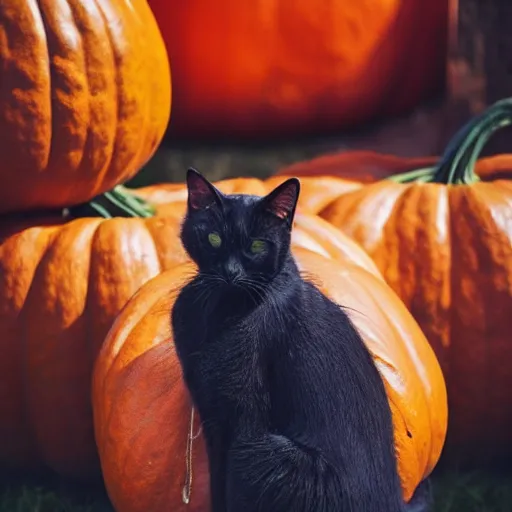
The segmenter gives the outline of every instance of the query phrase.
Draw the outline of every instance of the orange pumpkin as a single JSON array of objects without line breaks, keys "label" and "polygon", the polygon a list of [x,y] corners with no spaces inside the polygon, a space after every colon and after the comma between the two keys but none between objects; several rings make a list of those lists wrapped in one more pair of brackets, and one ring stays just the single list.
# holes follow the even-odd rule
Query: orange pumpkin
[{"label": "orange pumpkin", "polygon": [[62,474],[74,477],[86,477],[98,470],[93,434],[90,398],[90,378],[94,359],[116,315],[138,288],[161,271],[186,260],[185,254],[178,241],[179,225],[173,217],[131,218],[83,218],[70,221],[58,216],[3,221],[0,230],[0,355],[0,438],[9,441],[0,443],[0,466],[27,468],[48,466]]},{"label": "orange pumpkin", "polygon": [[[148,218],[80,218],[72,221],[56,216],[4,220],[0,229],[0,365],[0,439],[9,440],[0,444],[0,467],[34,468],[49,467],[64,475],[80,478],[92,476],[98,470],[90,401],[90,377],[95,357],[116,316],[133,294],[146,282],[161,272],[187,260],[178,238],[181,219],[180,206],[167,205]],[[375,264],[356,244],[320,218],[298,213],[293,243],[339,260],[356,258],[361,266],[378,275]],[[148,209],[118,193],[112,200],[127,202],[128,215],[149,216]],[[110,212],[102,210],[98,200],[95,207],[106,217]]]},{"label": "orange pumpkin", "polygon": [[510,319],[512,311],[512,161],[512,154],[477,160],[480,150],[495,130],[512,123],[512,100],[504,100],[491,107],[459,132],[436,167],[411,171],[340,196],[322,211],[321,215],[361,244],[376,262],[386,280],[402,299],[422,328],[433,347],[445,372],[450,402],[451,420],[447,446],[449,453],[460,461],[474,464],[507,460],[512,456],[512,400],[509,395],[512,384],[512,325]]},{"label": "orange pumpkin", "polygon": [[280,169],[275,175],[280,177],[295,176],[301,180],[315,178],[320,181],[326,178],[334,178],[352,180],[363,184],[372,183],[378,180],[387,178],[393,175],[411,170],[432,167],[438,160],[434,157],[403,158],[392,155],[382,154],[372,151],[347,151],[319,156],[307,161],[295,163]]},{"label": "orange pumpkin", "polygon": [[175,106],[171,128],[173,134],[187,137],[228,135],[242,137],[325,131],[360,123],[372,117],[401,113],[442,86],[445,71],[448,0],[419,1],[415,0],[305,0],[253,0],[249,2],[198,0],[149,0],[162,31],[173,68]]},{"label": "orange pumpkin", "polygon": [[155,151],[168,124],[171,96],[169,67],[165,47],[153,16],[145,0],[103,0],[94,2],[45,0],[35,1],[3,0],[0,5],[0,70],[0,144],[1,164],[0,213],[30,209],[62,207],[86,201],[133,176]]},{"label": "orange pumpkin", "polygon": [[[149,510],[164,510],[202,512],[209,510],[208,479],[204,444],[200,437],[193,444],[191,495],[189,506],[182,503],[182,488],[191,475],[187,471],[187,443],[190,427],[191,404],[181,377],[181,370],[173,345],[169,322],[169,313],[176,296],[185,279],[190,278],[194,266],[187,264],[162,274],[147,284],[137,293],[118,317],[105,342],[96,363],[93,380],[93,402],[95,430],[104,478],[110,498],[118,512],[141,512]],[[409,499],[420,481],[430,473],[438,460],[443,445],[447,422],[446,392],[440,368],[426,339],[401,302],[383,281],[359,266],[357,260],[337,262],[301,248],[295,248],[294,252],[301,269],[309,273],[327,294],[350,309],[353,319],[364,338],[384,379],[393,414],[398,463],[405,499]],[[196,435],[200,427],[196,417],[192,435]]]}]

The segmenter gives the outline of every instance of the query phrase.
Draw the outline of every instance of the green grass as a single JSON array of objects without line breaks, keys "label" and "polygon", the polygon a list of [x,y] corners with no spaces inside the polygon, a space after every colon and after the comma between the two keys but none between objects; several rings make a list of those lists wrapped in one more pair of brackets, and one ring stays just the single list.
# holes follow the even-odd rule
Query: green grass
[{"label": "green grass", "polygon": [[83,498],[79,499],[66,493],[58,494],[54,491],[39,487],[27,487],[23,486],[5,490],[0,499],[0,512],[112,512],[113,510],[107,500],[99,500],[92,498]]},{"label": "green grass", "polygon": [[468,474],[451,474],[435,478],[434,483],[435,505],[433,512],[512,512],[512,476],[494,476],[478,473]]},{"label": "green grass", "polygon": [[[479,473],[465,474],[451,474],[433,478],[433,489],[435,502],[432,512],[512,512],[512,476],[493,476]],[[18,486],[4,489],[0,497],[0,512],[112,512],[113,510],[106,497],[100,494],[90,495],[79,492],[61,489],[57,491],[42,487]]]}]

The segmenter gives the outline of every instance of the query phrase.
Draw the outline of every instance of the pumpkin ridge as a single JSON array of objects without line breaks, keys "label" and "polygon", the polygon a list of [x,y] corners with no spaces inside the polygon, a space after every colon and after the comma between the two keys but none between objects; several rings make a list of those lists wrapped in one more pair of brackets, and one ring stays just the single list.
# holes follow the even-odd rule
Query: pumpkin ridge
[{"label": "pumpkin ridge", "polygon": [[[512,421],[510,410],[503,406],[509,396],[508,389],[502,384],[512,382],[512,372],[507,370],[505,361],[509,361],[512,351],[503,326],[508,323],[507,313],[499,307],[510,294],[511,284],[508,289],[503,283],[511,280],[507,275],[507,263],[512,257],[512,250],[508,256],[499,252],[503,247],[511,247],[510,237],[504,229],[495,222],[490,206],[496,204],[496,200],[486,200],[484,189],[500,191],[495,185],[480,183],[474,186],[451,190],[453,208],[464,214],[452,226],[461,242],[457,248],[459,264],[451,274],[459,313],[454,311],[454,323],[462,333],[465,345],[460,348],[466,354],[463,359],[454,356],[458,346],[452,352],[452,365],[455,370],[447,375],[457,407],[454,411],[455,429],[465,428],[473,438],[493,436],[493,445],[510,442],[511,438],[505,427]],[[488,418],[485,423],[476,424],[467,420],[469,404],[473,415]],[[469,319],[465,308],[471,303],[473,307],[473,313]],[[500,427],[489,430],[488,424]],[[478,230],[472,229],[475,224],[482,227]],[[493,285],[486,284],[490,277]],[[492,269],[491,277],[486,269]],[[496,243],[501,237],[503,243]],[[482,311],[478,316],[475,311]]]},{"label": "pumpkin ridge", "polygon": [[[86,132],[81,152],[80,157],[76,163],[75,169],[77,176],[84,176],[84,172],[88,171],[85,158],[92,143],[92,123],[93,125],[91,97],[92,96],[91,81],[91,68],[87,41],[84,35],[83,24],[75,11],[76,7],[72,0],[65,0],[69,7],[72,18],[76,28],[77,36],[80,40],[80,46],[81,60],[83,67],[84,86],[87,92],[86,96],[87,100],[87,121],[85,122]],[[71,185],[70,183],[70,188],[77,185]]]},{"label": "pumpkin ridge", "polygon": [[[100,245],[98,240],[100,235],[99,230],[99,223],[98,228],[95,230],[93,243],[92,246],[92,254],[94,255],[97,251],[94,250],[95,246]],[[111,364],[108,369],[103,376],[103,381],[100,385],[104,387],[110,373],[114,367],[114,364]],[[106,349],[103,343],[98,350],[96,359],[98,359],[102,353]],[[116,321],[115,319],[109,331],[115,331]],[[91,291],[93,288],[90,283],[88,292],[88,299],[91,294]],[[93,258],[91,266],[91,270],[96,266]],[[116,359],[118,354],[117,351],[113,361],[117,360]],[[93,414],[94,422],[96,424],[96,419]],[[91,278],[92,271],[89,276],[89,280]],[[91,283],[95,281],[92,278]],[[138,293],[136,292],[134,296]],[[95,383],[94,385],[90,387],[94,387]],[[104,425],[104,421],[102,424]]]},{"label": "pumpkin ridge", "polygon": [[[409,259],[411,255],[406,253],[411,249],[411,230],[415,235],[415,226],[409,225],[407,212],[409,204],[407,200],[410,194],[409,188],[404,187],[403,192],[395,198],[392,204],[392,208],[386,212],[387,216],[382,219],[382,223],[380,227],[384,232],[396,232],[396,238],[385,237],[387,244],[381,245],[380,250],[379,263],[379,270],[384,271],[394,277],[388,277],[388,283],[404,301],[406,295],[410,295],[405,288],[411,279],[407,279],[410,267],[409,263]],[[402,247],[405,245],[405,253]],[[391,241],[392,245],[388,245]]]},{"label": "pumpkin ridge", "polygon": [[53,83],[52,64],[52,56],[48,42],[49,40],[49,35],[48,26],[40,4],[40,0],[34,0],[34,8],[30,9],[32,13],[36,13],[39,16],[45,39],[46,45],[45,44],[48,69],[48,103],[49,107],[48,132],[47,136],[42,138],[45,146],[45,156],[43,161],[41,162],[39,172],[48,172],[48,167],[51,156],[51,151],[53,127],[53,122],[54,114],[52,94]]},{"label": "pumpkin ridge", "polygon": [[[20,366],[20,376],[19,383],[21,391],[20,396],[22,415],[22,425],[24,429],[25,438],[25,442],[30,448],[33,454],[37,459],[36,465],[41,464],[44,458],[37,440],[35,425],[33,421],[33,415],[29,403],[30,387],[24,376],[27,372],[24,356],[27,351],[27,337],[23,329],[27,324],[27,320],[23,319],[27,317],[26,309],[29,295],[33,293],[34,279],[42,260],[53,240],[56,231],[44,233],[44,231],[40,234],[36,234],[37,238],[41,239],[42,235],[46,235],[44,249],[38,253],[37,263],[33,266],[30,279],[29,280],[30,284],[24,294],[23,303],[18,313],[18,317],[21,321],[22,330],[19,342],[21,346],[19,354],[20,358],[17,362]],[[26,239],[23,231],[16,235],[15,248],[23,246]]]},{"label": "pumpkin ridge", "polygon": [[[437,266],[435,262],[438,257],[437,250],[428,260],[429,264],[422,274],[418,265],[412,266],[410,259],[426,258],[422,248],[431,246],[428,239],[430,234],[429,228],[431,224],[428,218],[422,222],[419,213],[422,209],[426,215],[439,210],[440,197],[444,197],[445,207],[440,210],[445,211],[448,222],[450,218],[450,210],[447,205],[448,199],[446,191],[440,186],[433,184],[413,184],[400,185],[404,192],[395,200],[395,210],[385,223],[383,232],[389,232],[383,238],[388,241],[393,239],[398,241],[398,247],[386,247],[383,252],[385,259],[390,255],[398,257],[398,269],[396,275],[397,281],[390,279],[389,268],[384,268],[379,265],[379,269],[386,274],[386,280],[416,318],[421,317],[421,310],[422,304],[415,306],[416,300],[418,296],[417,287],[426,280],[431,281],[433,269]],[[412,270],[411,278],[413,287],[408,293],[404,290],[404,280],[407,285],[407,274]],[[449,273],[451,265],[451,250],[448,255],[445,271]],[[404,230],[413,229],[409,239],[403,239]],[[409,206],[409,215],[400,215],[400,210]],[[430,409],[428,409],[430,424],[432,433],[434,424]],[[423,381],[422,391],[429,385],[428,381]],[[430,454],[432,451],[433,438],[430,438]],[[438,357],[442,357],[441,348],[437,351]],[[433,462],[429,460],[428,467],[432,468]],[[448,240],[451,236],[448,230],[446,234]],[[428,333],[425,332],[426,339],[430,341]],[[452,291],[448,289],[448,296],[451,297]],[[440,247],[447,247],[442,242]],[[433,315],[437,317],[439,310]],[[424,399],[428,399],[424,392]],[[447,308],[450,313],[453,309]],[[396,222],[392,221],[394,216]],[[406,255],[410,250],[410,254]]]},{"label": "pumpkin ridge", "polygon": [[[78,32],[80,36],[81,44],[82,61],[84,65],[84,80],[88,93],[86,96],[88,105],[88,121],[86,131],[86,135],[80,158],[76,166],[79,175],[86,171],[88,166],[85,165],[85,157],[92,142],[92,126],[93,122],[92,113],[93,111],[91,101],[92,90],[91,85],[91,66],[89,54],[85,47],[88,46],[83,30],[79,30]],[[71,0],[67,0],[76,26],[78,27],[77,17],[75,11],[75,6]]]},{"label": "pumpkin ridge", "polygon": [[[49,67],[51,118],[48,136],[50,146],[45,170],[57,179],[70,172],[76,176],[77,164],[76,152],[83,153],[88,127],[88,116],[77,115],[76,106],[77,102],[82,108],[84,100],[88,102],[84,89],[87,90],[87,80],[84,71],[84,53],[82,45],[83,41],[77,26],[75,18],[68,0],[61,0],[62,6],[56,9],[54,5],[50,5],[51,0],[38,0],[46,36],[46,46],[49,57]],[[65,127],[67,137],[55,137],[56,129],[61,126]],[[62,191],[67,195],[69,190],[73,188],[72,184],[68,182],[67,189]],[[61,25],[65,25],[66,29],[62,29]],[[61,8],[65,5],[67,9]]]},{"label": "pumpkin ridge", "polygon": [[[124,18],[131,13],[133,5],[126,9],[126,2],[97,2],[106,25],[109,29],[109,38],[113,48],[114,66],[116,72],[117,96],[117,129],[109,169],[109,175],[114,171],[118,178],[110,183],[108,188],[123,182],[137,170],[141,163],[138,157],[141,151],[141,141],[140,132],[143,118],[141,106],[145,100],[145,95],[140,92],[145,86],[144,76],[134,71],[140,63],[140,49],[135,53],[131,47],[127,46],[130,52],[124,51],[127,39],[139,39],[131,26]],[[123,20],[122,29],[123,34],[119,37],[111,37],[120,20]],[[154,30],[158,32],[158,27],[154,23]],[[151,43],[156,43],[154,37]],[[146,3],[142,4],[147,7]]]},{"label": "pumpkin ridge", "polygon": [[[150,238],[152,242],[154,253],[156,254],[158,265],[158,270],[157,274],[160,274],[164,269],[163,255],[160,251],[156,241],[157,237],[157,230],[152,229],[154,223],[150,222],[144,223],[144,228],[148,234],[148,238]],[[154,216],[149,220],[156,219],[158,223],[158,220]]]},{"label": "pumpkin ridge", "polygon": [[[24,301],[19,313],[22,329],[21,341],[22,345],[22,354],[26,354],[30,352],[27,344],[28,337],[26,332],[26,328],[28,320],[23,319],[30,316],[27,312],[27,306],[31,297],[34,293],[34,285],[35,277],[40,272],[40,268],[44,261],[48,252],[53,244],[57,235],[57,230],[53,229],[47,233],[45,247],[38,255],[37,263],[34,267],[30,281],[30,285],[26,292]],[[21,378],[22,382],[21,386],[23,390],[22,397],[22,401],[24,413],[25,426],[30,437],[28,441],[34,448],[39,460],[38,462],[43,462],[44,458],[39,442],[37,428],[37,415],[34,419],[34,414],[30,402],[31,386],[26,378]],[[32,373],[28,371],[26,362],[22,361],[22,374],[26,375]],[[45,235],[46,233],[42,230],[41,234]]]},{"label": "pumpkin ridge", "polygon": [[[92,319],[86,322],[85,331],[86,329],[86,336],[88,340],[94,340],[94,331],[93,327],[94,321],[94,314],[92,306],[93,302],[93,297],[92,290],[94,289],[93,284],[94,253],[95,243],[101,225],[104,219],[97,219],[95,227],[90,238],[89,250],[90,254],[90,261],[87,278],[87,291],[84,300],[84,308],[83,313],[85,317],[90,319]],[[90,352],[89,350],[91,365],[93,369],[95,360],[99,351],[95,347],[93,342],[89,344]],[[92,378],[92,369],[91,371],[91,380]]]},{"label": "pumpkin ridge", "polygon": [[[52,122],[49,103],[50,95],[47,69],[48,53],[46,48],[42,49],[36,42],[46,36],[41,14],[35,0],[28,0],[20,4],[19,9],[4,9],[0,12],[3,39],[0,48],[0,55],[2,71],[2,80],[0,84],[0,100],[2,104],[0,111],[0,120],[2,124],[2,136],[0,140],[0,150],[5,160],[8,155],[13,158],[11,172],[6,172],[5,163],[1,166],[4,182],[2,186],[8,190],[16,184],[23,172],[30,176],[39,174],[44,172],[49,150],[49,142],[45,134],[46,128]],[[27,122],[28,117],[23,107],[26,103],[39,106],[29,114],[40,129],[34,131],[34,126]],[[21,139],[31,142],[31,151],[26,151],[26,145],[22,146],[16,142]],[[20,44],[24,39],[34,44]],[[33,190],[29,190],[26,195],[34,196]],[[34,63],[27,66],[26,59]]]},{"label": "pumpkin ridge", "polygon": [[[88,270],[91,264],[90,242],[95,226],[88,218],[64,225],[56,230],[40,261],[32,282],[35,291],[27,297],[27,309],[30,318],[36,317],[35,313],[42,308],[43,317],[39,323],[31,322],[25,328],[25,336],[29,342],[25,356],[30,370],[28,381],[31,391],[26,401],[30,405],[31,419],[35,427],[35,436],[46,464],[58,471],[73,471],[73,457],[80,459],[84,467],[93,468],[96,459],[90,423],[88,419],[91,415],[91,404],[88,398],[91,369],[90,342],[84,327],[88,319],[84,313],[86,308],[86,295],[82,292],[88,285]],[[63,438],[59,433],[72,431],[76,439]],[[68,248],[77,255],[71,260],[62,247]],[[66,414],[61,411],[70,411],[73,404],[77,404],[73,414]],[[56,282],[54,277],[57,272],[62,277]],[[77,231],[77,224],[82,225]]]},{"label": "pumpkin ridge", "polygon": [[[392,214],[394,209],[394,202],[400,200],[401,196],[405,193],[406,188],[399,185],[393,187],[393,193],[391,193],[390,184],[383,181],[368,185],[364,188],[340,196],[335,202],[331,203],[333,210],[338,212],[343,211],[343,214],[339,218],[335,218],[334,225],[341,226],[342,231],[359,242],[365,238],[365,249],[373,259],[375,254],[380,248],[380,244],[376,245],[375,240],[377,234],[382,228]],[[371,237],[367,230],[362,231],[360,225],[357,229],[352,227],[352,218],[361,210],[361,205],[365,206],[370,209],[369,213],[378,225],[371,229],[374,233]],[[327,218],[322,211],[321,216],[328,221],[332,218],[329,213]],[[344,204],[348,201],[348,207]],[[374,214],[378,211],[378,217]],[[381,272],[383,268],[378,268]]]},{"label": "pumpkin ridge", "polygon": [[[394,226],[386,224],[385,240],[402,240],[397,247],[388,249],[388,253],[395,254],[402,263],[398,271],[396,282],[389,282],[416,318],[425,318],[424,324],[430,327],[424,331],[428,340],[433,332],[433,338],[441,340],[442,346],[435,347],[439,357],[444,363],[443,355],[448,348],[446,344],[450,337],[451,316],[454,310],[449,307],[453,293],[450,284],[443,288],[442,283],[448,283],[452,265],[452,254],[450,243],[452,236],[450,231],[436,228],[450,224],[451,214],[447,189],[437,184],[412,184],[404,187],[406,198],[405,202],[409,207],[409,215],[401,220]],[[426,309],[421,297],[427,295],[432,283],[436,283],[436,294],[440,289],[441,298],[435,305],[435,310]],[[410,238],[403,241],[402,234],[409,228],[412,232]],[[411,265],[411,260],[416,260],[416,264]],[[439,219],[443,214],[447,220]],[[403,288],[410,283],[410,289]],[[449,364],[445,367],[449,370]]]},{"label": "pumpkin ridge", "polygon": [[115,156],[117,156],[120,137],[121,136],[119,127],[120,123],[120,90],[122,92],[119,63],[119,59],[107,17],[99,0],[93,0],[103,21],[105,33],[105,39],[108,43],[111,51],[110,54],[112,58],[111,62],[114,75],[114,82],[113,93],[115,97],[116,108],[112,111],[115,113],[112,122],[112,130],[111,149],[108,153],[108,157],[103,166],[102,171],[98,174],[97,185],[94,190],[94,193],[98,193],[100,184],[108,174],[112,172],[112,164],[115,160]]},{"label": "pumpkin ridge", "polygon": [[[449,222],[452,244],[452,253],[458,265],[452,265],[449,283],[453,302],[457,307],[452,307],[450,313],[450,322],[452,326],[459,324],[458,319],[460,315],[460,298],[459,281],[463,276],[459,275],[464,257],[467,253],[464,249],[464,245],[473,246],[473,232],[466,229],[466,235],[456,246],[455,242],[460,239],[457,233],[461,226],[461,221],[450,216]],[[461,398],[467,405],[467,398],[460,391],[460,387],[471,386],[471,382],[467,382],[468,378],[473,379],[475,375],[475,365],[471,363],[471,376],[464,372],[460,375],[452,376],[453,371],[457,366],[457,360],[460,356],[457,352],[457,346],[450,346],[448,361],[445,372],[447,384],[454,404],[452,407],[453,413],[452,425],[458,430],[459,415],[461,414],[459,402]],[[472,410],[477,412],[478,417],[482,417],[485,412],[486,406],[482,404],[480,393],[482,385],[487,389],[487,383],[486,379],[477,378],[478,384],[478,394],[471,396]],[[470,357],[478,346],[478,353],[482,348],[486,353],[486,345],[485,340],[477,340],[477,344],[469,343],[464,339],[463,353]],[[454,203],[454,198],[458,197],[462,198],[459,190],[455,189],[449,193],[450,205],[450,210],[458,205]],[[463,420],[465,430],[471,432],[468,437],[473,438],[472,422],[467,426]],[[480,370],[483,364],[479,362],[476,366]],[[464,187],[464,191],[469,190],[469,187]],[[484,400],[487,393],[483,392]],[[462,376],[464,382],[459,382]]]},{"label": "pumpkin ridge", "polygon": [[[140,162],[140,157],[147,144],[146,136],[147,138],[149,135],[148,130],[145,129],[149,122],[149,104],[151,100],[150,95],[149,94],[142,96],[144,108],[143,108],[139,101],[136,107],[139,112],[143,113],[141,116],[140,123],[137,127],[138,131],[142,130],[143,136],[141,137],[137,137],[138,145],[136,151],[134,151],[130,162],[127,165],[128,169],[136,165],[142,165],[146,162]],[[131,31],[133,26],[140,26],[141,22],[134,9],[127,9],[125,2],[119,2],[120,8],[123,12],[123,16],[130,16],[133,21],[131,24],[127,23]],[[148,75],[148,73],[153,73],[156,71],[145,68],[144,80],[146,83],[150,82]],[[135,38],[139,37],[144,41],[146,40],[143,33],[137,35],[134,30],[133,37]]]},{"label": "pumpkin ridge", "polygon": [[[92,0],[99,17],[102,19],[103,25],[102,39],[108,46],[109,50],[108,55],[110,68],[113,70],[113,78],[111,86],[111,90],[115,97],[115,108],[111,110],[112,115],[111,123],[101,123],[109,127],[108,138],[108,149],[106,159],[105,157],[100,171],[97,173],[96,184],[91,194],[96,195],[102,187],[105,177],[110,171],[110,167],[114,153],[114,146],[118,132],[119,108],[118,104],[119,86],[119,71],[115,61],[115,56],[114,45],[111,32],[105,16],[101,8],[99,0]],[[104,59],[107,60],[107,55]]]},{"label": "pumpkin ridge", "polygon": [[[512,190],[512,181],[501,180],[493,183],[483,182],[479,182],[472,187],[472,189],[481,199],[483,204],[483,196],[492,196],[492,203],[495,203],[499,198],[499,201],[504,203],[504,205],[512,211],[512,197],[509,193],[504,193],[503,188]],[[491,209],[489,207],[489,214],[498,228],[502,231],[507,231],[507,226],[505,219],[496,218],[493,214]],[[512,216],[507,219],[512,223]]]}]

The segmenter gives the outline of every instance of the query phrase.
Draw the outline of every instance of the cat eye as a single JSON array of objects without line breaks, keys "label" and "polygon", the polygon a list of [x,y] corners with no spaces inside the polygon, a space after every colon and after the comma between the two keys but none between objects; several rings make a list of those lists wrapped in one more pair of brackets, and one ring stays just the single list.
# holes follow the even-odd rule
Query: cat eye
[{"label": "cat eye", "polygon": [[266,242],[262,240],[254,240],[251,245],[250,249],[252,253],[256,254],[260,254],[264,252],[266,249]]},{"label": "cat eye", "polygon": [[217,248],[219,248],[221,246],[222,242],[222,240],[219,234],[213,232],[208,235],[208,240],[212,247]]}]

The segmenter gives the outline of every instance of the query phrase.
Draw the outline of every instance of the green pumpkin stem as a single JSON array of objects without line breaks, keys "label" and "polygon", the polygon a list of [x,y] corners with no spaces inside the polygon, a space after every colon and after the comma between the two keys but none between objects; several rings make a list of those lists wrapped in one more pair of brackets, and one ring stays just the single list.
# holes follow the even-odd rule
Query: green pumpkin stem
[{"label": "green pumpkin stem", "polygon": [[394,182],[403,184],[413,182],[426,182],[431,181],[434,172],[434,168],[430,167],[413,170],[395,175],[388,177],[387,179]]},{"label": "green pumpkin stem", "polygon": [[439,162],[435,168],[418,169],[392,176],[386,179],[399,183],[422,182],[448,184],[468,184],[478,182],[479,178],[475,172],[476,163],[485,145],[496,131],[512,124],[512,97],[496,102],[480,115],[475,117],[460,129],[451,140]]},{"label": "green pumpkin stem", "polygon": [[453,137],[436,168],[431,182],[447,184],[469,184],[480,180],[475,173],[475,165],[484,146],[496,131],[512,124],[512,97],[496,102],[480,115],[475,117],[469,122]]},{"label": "green pumpkin stem", "polygon": [[137,197],[127,188],[122,185],[118,185],[112,190],[97,196],[89,202],[85,203],[69,208],[69,216],[74,217],[101,217],[105,218],[124,217],[145,218],[152,217],[155,213],[154,207],[142,199]]}]

